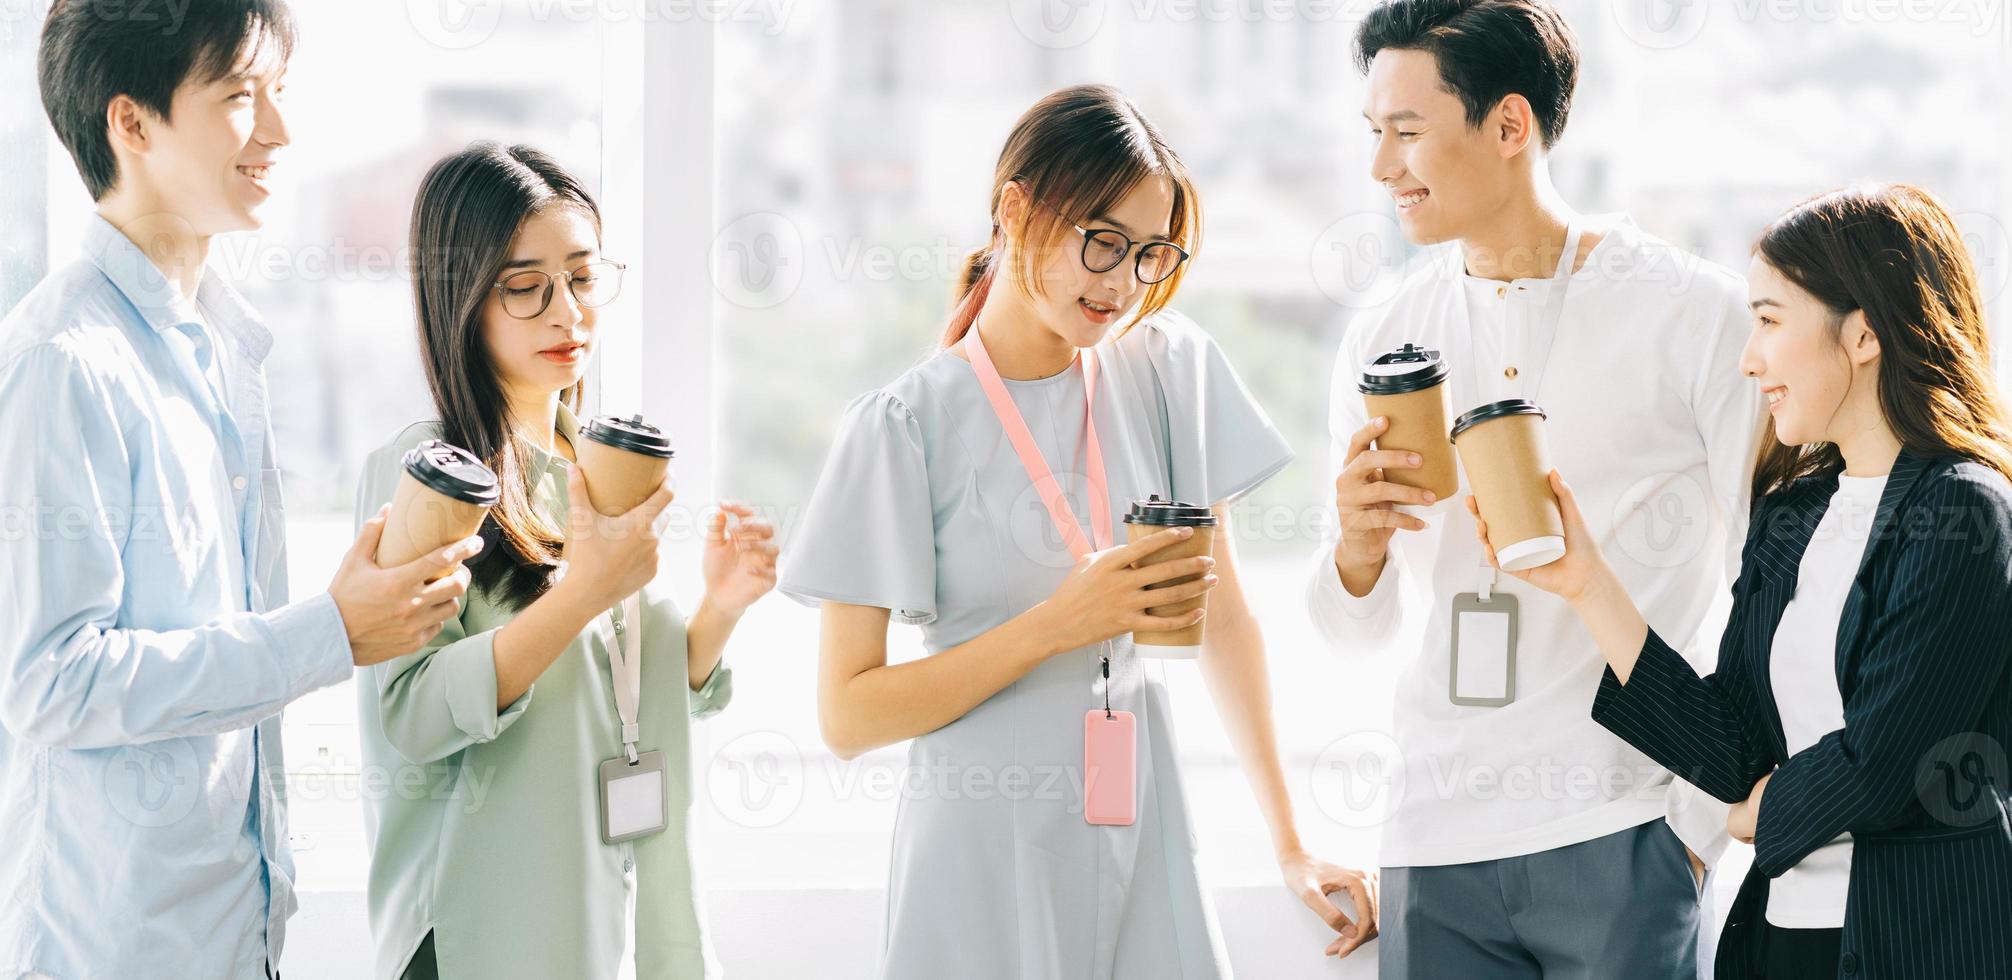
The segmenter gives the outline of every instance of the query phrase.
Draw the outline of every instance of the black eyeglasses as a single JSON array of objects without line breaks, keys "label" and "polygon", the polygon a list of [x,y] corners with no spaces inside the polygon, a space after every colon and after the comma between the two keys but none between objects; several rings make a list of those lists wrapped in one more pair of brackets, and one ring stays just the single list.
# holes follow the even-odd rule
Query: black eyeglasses
[{"label": "black eyeglasses", "polygon": [[551,273],[535,270],[517,272],[497,281],[491,288],[499,291],[504,311],[515,319],[530,319],[539,316],[548,308],[555,293],[554,285],[563,280],[581,307],[596,308],[611,302],[619,293],[625,264],[600,259],[568,272]]},{"label": "black eyeglasses", "polygon": [[1086,269],[1094,273],[1104,273],[1116,268],[1136,246],[1135,273],[1140,282],[1149,285],[1163,281],[1173,274],[1191,256],[1183,248],[1169,241],[1156,241],[1137,243],[1124,234],[1113,229],[1088,230],[1055,208],[1044,204],[1051,211],[1071,222],[1071,226],[1084,238],[1081,259]]}]

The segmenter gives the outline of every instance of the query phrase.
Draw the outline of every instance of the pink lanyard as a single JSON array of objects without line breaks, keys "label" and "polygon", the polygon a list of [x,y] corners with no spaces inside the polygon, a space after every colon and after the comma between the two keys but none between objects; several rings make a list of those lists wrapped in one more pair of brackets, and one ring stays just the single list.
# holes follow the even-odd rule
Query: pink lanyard
[{"label": "pink lanyard", "polygon": [[1094,421],[1094,397],[1098,372],[1097,359],[1092,349],[1081,349],[1085,392],[1085,436],[1093,541],[1086,541],[1072,509],[983,345],[976,323],[966,335],[966,349],[973,368],[995,414],[1073,556],[1080,559],[1113,543],[1111,510],[1106,470]]}]

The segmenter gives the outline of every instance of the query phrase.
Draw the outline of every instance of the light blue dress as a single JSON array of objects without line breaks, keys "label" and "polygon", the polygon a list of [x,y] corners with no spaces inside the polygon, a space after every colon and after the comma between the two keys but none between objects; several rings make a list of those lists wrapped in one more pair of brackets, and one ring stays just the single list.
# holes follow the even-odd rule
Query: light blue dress
[{"label": "light blue dress", "polygon": [[[883,976],[894,979],[1195,980],[1228,975],[1220,935],[1198,876],[1160,661],[1141,661],[1127,636],[1112,641],[1111,705],[1136,715],[1138,820],[1127,827],[1090,826],[1081,812],[1084,713],[1101,706],[1100,645],[1057,655],[948,726],[914,739],[894,836],[888,888]],[[786,550],[779,590],[809,605],[827,600],[889,609],[897,622],[921,625],[930,654],[973,640],[1052,595],[1074,563],[966,361],[944,350],[850,406],[801,528]],[[1186,318],[1164,312],[1101,346],[1096,421],[1107,462],[1115,529],[1132,501],[1155,493],[1191,502],[1222,503],[1257,487],[1291,460],[1291,451],[1210,338]],[[1085,514],[1081,361],[1059,376],[1005,384],[1079,515]]]}]

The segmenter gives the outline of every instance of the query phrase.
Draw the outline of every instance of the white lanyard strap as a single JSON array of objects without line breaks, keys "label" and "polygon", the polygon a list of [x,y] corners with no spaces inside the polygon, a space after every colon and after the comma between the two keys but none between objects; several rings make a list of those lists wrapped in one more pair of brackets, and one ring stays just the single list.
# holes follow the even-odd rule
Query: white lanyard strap
[{"label": "white lanyard strap", "polygon": [[640,638],[642,622],[640,611],[640,594],[632,594],[619,605],[619,617],[610,612],[613,634],[607,645],[615,698],[621,725],[621,739],[628,762],[632,765],[639,761],[638,744],[641,732],[638,720],[640,696]]},{"label": "white lanyard strap", "polygon": [[[1526,335],[1526,343],[1535,348],[1523,351],[1526,370],[1518,371],[1522,394],[1533,399],[1541,393],[1541,381],[1550,359],[1574,274],[1574,267],[1583,230],[1575,220],[1568,225],[1566,242],[1553,276],[1547,284],[1548,291],[1545,310],[1538,320],[1538,332]],[[1473,381],[1472,396],[1478,405],[1497,400],[1488,396],[1482,380],[1487,376],[1476,361],[1472,311],[1464,285],[1456,292],[1463,310],[1459,319],[1466,343],[1466,366]],[[1505,393],[1503,397],[1514,397],[1513,393]]]}]

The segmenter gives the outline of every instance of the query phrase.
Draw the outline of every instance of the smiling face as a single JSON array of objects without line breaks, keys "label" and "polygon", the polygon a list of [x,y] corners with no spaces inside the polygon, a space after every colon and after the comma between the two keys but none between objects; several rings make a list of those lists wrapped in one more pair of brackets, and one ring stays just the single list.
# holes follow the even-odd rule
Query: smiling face
[{"label": "smiling face", "polygon": [[[572,387],[584,378],[595,337],[598,311],[582,305],[564,283],[553,283],[551,299],[542,312],[530,319],[515,318],[504,309],[504,288],[491,289],[481,311],[484,339],[503,387],[512,398],[534,400]],[[505,266],[495,278],[500,281],[527,270],[556,274],[572,272],[599,258],[599,234],[592,218],[578,207],[561,204],[546,208],[527,218],[511,242]],[[512,300],[536,304],[536,292]]]},{"label": "smiling face", "polygon": [[1860,310],[1841,317],[1758,255],[1751,262],[1747,280],[1755,325],[1741,356],[1740,368],[1747,376],[1756,378],[1767,400],[1778,440],[1789,447],[1838,441],[1838,437],[1879,417],[1877,392],[1880,346]]},{"label": "smiling face", "polygon": [[[1064,215],[1059,238],[1040,250],[1032,264],[1036,281],[1028,284],[1028,294],[1021,294],[1040,323],[1076,348],[1092,347],[1103,340],[1111,326],[1129,315],[1149,289],[1137,276],[1138,248],[1151,242],[1170,241],[1175,188],[1168,177],[1156,175],[1142,180],[1113,207],[1096,215]],[[1113,230],[1134,241],[1134,247],[1112,269],[1101,273],[1091,272],[1084,262],[1084,236],[1070,224],[1079,224],[1085,231]],[[1026,209],[1035,206],[1015,184],[1001,197],[1008,239],[1007,269],[1019,269]]]},{"label": "smiling face", "polygon": [[1513,195],[1515,171],[1506,163],[1527,144],[1536,143],[1535,134],[1527,134],[1520,143],[1504,143],[1504,125],[1528,125],[1527,112],[1520,121],[1509,106],[1522,104],[1520,99],[1505,100],[1480,127],[1469,126],[1464,104],[1442,81],[1436,55],[1414,49],[1387,49],[1377,53],[1368,72],[1365,112],[1374,142],[1370,175],[1394,196],[1401,231],[1412,244],[1427,245],[1468,237]]},{"label": "smiling face", "polygon": [[258,212],[270,196],[269,176],[279,151],[291,141],[281,108],[286,68],[271,45],[263,45],[264,56],[242,64],[219,80],[208,82],[187,81],[175,91],[166,121],[126,99],[112,107],[115,126],[122,111],[138,115],[146,138],[137,145],[114,138],[120,153],[121,190],[129,183],[161,208],[183,218],[195,233],[204,236],[261,227]]}]

